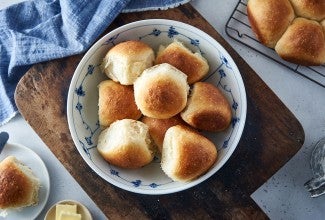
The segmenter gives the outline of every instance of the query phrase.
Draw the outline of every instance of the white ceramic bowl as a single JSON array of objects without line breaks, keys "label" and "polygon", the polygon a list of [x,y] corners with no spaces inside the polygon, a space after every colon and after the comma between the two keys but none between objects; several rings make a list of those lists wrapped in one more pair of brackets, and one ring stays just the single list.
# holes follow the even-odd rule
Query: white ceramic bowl
[{"label": "white ceramic bowl", "polygon": [[[219,170],[229,158],[235,149],[240,139],[244,127],[246,116],[246,97],[245,88],[239,71],[233,60],[227,52],[218,42],[208,35],[200,30],[187,24],[171,20],[155,19],[139,21],[125,25],[114,30],[107,34],[95,43],[84,56],[78,66],[73,76],[69,89],[67,105],[67,113],[69,126],[72,137],[77,148],[82,157],[95,172],[110,183],[116,186],[129,191],[145,194],[164,194],[171,193],[187,189],[200,183],[208,178]],[[196,180],[186,183],[174,182],[164,174],[160,167],[159,159],[155,159],[152,163],[140,169],[133,170],[123,169],[112,165],[106,162],[99,154],[96,148],[98,136],[100,132],[100,128],[98,118],[98,92],[97,85],[103,80],[107,79],[106,75],[101,72],[99,66],[103,58],[109,49],[120,42],[133,39],[142,41],[148,44],[156,51],[161,44],[166,45],[170,43],[175,39],[182,41],[185,45],[193,51],[200,51],[208,61],[210,68],[209,76],[204,80],[214,84],[225,94],[232,107],[233,117],[231,126],[226,131],[218,133],[205,133],[206,136],[215,143],[218,148],[218,157],[216,162],[208,172]]]}]

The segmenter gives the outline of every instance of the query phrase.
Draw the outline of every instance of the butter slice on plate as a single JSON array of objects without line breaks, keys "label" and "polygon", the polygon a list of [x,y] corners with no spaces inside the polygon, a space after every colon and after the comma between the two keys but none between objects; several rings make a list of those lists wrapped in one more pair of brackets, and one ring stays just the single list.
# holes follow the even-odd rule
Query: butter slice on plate
[{"label": "butter slice on plate", "polygon": [[[57,204],[56,207],[56,211],[55,220],[72,219],[72,220],[76,219],[80,219],[79,218],[73,218],[75,217],[69,218],[69,217],[74,214],[77,214],[77,205],[75,204],[69,205],[71,204]],[[81,216],[79,213],[80,217],[81,220]]]},{"label": "butter slice on plate", "polygon": [[74,213],[68,212],[61,212],[59,218],[59,220],[81,220],[81,214]]}]

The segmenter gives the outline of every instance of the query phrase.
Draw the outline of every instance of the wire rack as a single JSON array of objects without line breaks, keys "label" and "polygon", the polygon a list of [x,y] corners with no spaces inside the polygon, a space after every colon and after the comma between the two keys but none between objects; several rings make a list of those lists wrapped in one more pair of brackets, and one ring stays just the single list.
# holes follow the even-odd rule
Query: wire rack
[{"label": "wire rack", "polygon": [[278,56],[274,49],[269,48],[261,44],[256,38],[253,32],[252,32],[250,24],[248,20],[247,13],[247,0],[240,0],[235,8],[226,24],[226,32],[228,36],[237,41],[258,52],[271,59],[276,62],[281,64],[298,74],[325,88],[325,65],[319,66],[302,66],[290,63],[283,60]]}]

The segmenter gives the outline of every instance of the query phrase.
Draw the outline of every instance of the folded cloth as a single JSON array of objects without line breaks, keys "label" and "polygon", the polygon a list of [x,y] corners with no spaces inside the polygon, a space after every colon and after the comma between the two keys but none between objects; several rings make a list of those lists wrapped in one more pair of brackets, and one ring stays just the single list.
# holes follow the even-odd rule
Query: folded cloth
[{"label": "folded cloth", "polygon": [[176,7],[182,4],[184,4],[190,1],[191,0],[181,0],[177,1],[173,0],[132,0],[126,7],[122,12],[132,12],[136,11],[155,10],[167,10],[165,9]]},{"label": "folded cloth", "polygon": [[118,14],[122,12],[126,12],[159,9],[165,9],[189,2],[189,0],[35,0],[22,2],[0,10],[0,125],[3,125],[18,113],[14,100],[14,91],[19,80],[26,72],[32,64],[81,53],[87,50],[101,33],[105,30]]}]

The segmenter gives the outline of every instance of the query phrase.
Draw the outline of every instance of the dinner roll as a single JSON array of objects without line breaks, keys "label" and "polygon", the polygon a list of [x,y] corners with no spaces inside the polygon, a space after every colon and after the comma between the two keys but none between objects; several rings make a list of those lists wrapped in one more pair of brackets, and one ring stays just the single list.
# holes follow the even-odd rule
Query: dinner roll
[{"label": "dinner roll", "polygon": [[98,86],[99,92],[98,106],[99,108],[98,112],[99,120],[100,125],[106,127],[115,121],[127,118],[131,119],[135,119],[135,120],[140,118],[142,114],[135,104],[133,87],[131,86],[122,85],[118,83],[111,80],[106,80],[101,82]]},{"label": "dinner roll", "polygon": [[312,65],[320,65],[325,62],[325,36],[324,31],[322,27],[318,22],[303,18],[296,18],[281,38],[276,45],[275,49],[278,54],[285,60],[307,66]]},{"label": "dinner roll", "polygon": [[186,105],[189,86],[186,80],[186,76],[185,74],[169,64],[165,63],[163,64],[159,64],[145,70],[139,78],[135,81],[134,86],[134,92],[135,100],[136,104],[143,114],[146,116],[154,118],[163,119],[169,118],[177,114],[183,110]]},{"label": "dinner roll", "polygon": [[325,19],[325,1],[323,0],[290,0],[294,9],[295,13],[298,17],[302,17],[314,20],[320,21],[323,19]]},{"label": "dinner roll", "polygon": [[177,125],[168,129],[165,135],[162,151],[161,165],[162,169],[172,180],[186,182],[197,178],[207,172],[215,162],[217,157],[217,151],[216,147],[210,140],[189,128],[181,125]]},{"label": "dinner roll", "polygon": [[139,168],[146,165],[152,161],[154,156],[154,149],[150,138],[148,126],[141,122],[131,119],[122,119],[124,120],[119,120],[113,123],[99,134],[97,148],[102,157],[111,164],[124,168]]},{"label": "dinner roll", "polygon": [[247,13],[253,31],[261,43],[269,47],[274,48],[280,57],[286,61],[300,65],[323,65],[325,62],[324,54],[325,34],[324,26],[325,12],[325,0],[249,0],[247,6]]},{"label": "dinner roll", "polygon": [[163,140],[166,132],[168,128],[169,128],[176,125],[184,125],[186,124],[181,118],[179,114],[178,115],[165,119],[157,119],[144,116],[141,120],[144,123],[149,127],[149,133],[157,147],[159,151],[159,153],[161,153],[163,144]]},{"label": "dinner roll", "polygon": [[291,23],[295,16],[293,8],[288,0],[249,0],[247,6],[247,12],[249,21],[252,29],[260,42],[265,45],[269,47],[274,48],[277,42],[281,37]]},{"label": "dinner roll", "polygon": [[38,178],[34,174],[31,169],[18,160],[15,156],[7,156],[0,164],[0,209],[16,208],[20,208],[35,205],[38,203],[39,197],[39,191],[40,183]]},{"label": "dinner roll", "polygon": [[124,85],[132,85],[139,75],[147,68],[152,66],[155,58],[154,52],[152,48],[146,44],[140,41],[131,40],[120,43],[111,48],[106,55],[101,66],[103,70],[109,78]]},{"label": "dinner roll", "polygon": [[155,63],[158,64],[164,63],[168,63],[180,70],[188,76],[187,79],[188,83],[191,84],[200,80],[207,74],[209,70],[209,66],[207,60],[198,52],[194,53],[189,49],[182,43],[178,41],[174,41],[174,42],[170,44],[166,47],[164,46],[160,46]]},{"label": "dinner roll", "polygon": [[232,116],[231,108],[226,98],[218,88],[211,84],[206,82],[198,82],[194,84],[194,85],[187,104],[186,108],[181,112],[181,116],[184,121],[195,128],[208,131],[220,131],[226,129],[230,124]]}]

